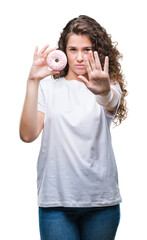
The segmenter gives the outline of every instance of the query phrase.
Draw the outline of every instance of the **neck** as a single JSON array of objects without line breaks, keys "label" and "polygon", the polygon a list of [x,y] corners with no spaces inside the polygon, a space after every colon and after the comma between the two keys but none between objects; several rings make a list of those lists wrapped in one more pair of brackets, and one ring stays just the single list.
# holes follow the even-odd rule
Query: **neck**
[{"label": "neck", "polygon": [[[78,77],[80,75],[76,75],[78,74],[68,72],[66,76],[65,77],[66,80],[79,80]],[[84,76],[84,77],[88,79],[88,75],[86,74],[82,76]]]}]

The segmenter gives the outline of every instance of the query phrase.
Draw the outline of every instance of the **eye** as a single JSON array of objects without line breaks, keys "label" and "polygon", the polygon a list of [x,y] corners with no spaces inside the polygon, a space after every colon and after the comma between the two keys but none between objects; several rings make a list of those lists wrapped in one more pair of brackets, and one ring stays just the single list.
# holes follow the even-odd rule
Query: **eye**
[{"label": "eye", "polygon": [[70,50],[71,52],[75,52],[77,50],[75,48],[71,48]]},{"label": "eye", "polygon": [[85,52],[89,53],[88,52],[92,50],[90,48],[86,48],[85,51]]}]

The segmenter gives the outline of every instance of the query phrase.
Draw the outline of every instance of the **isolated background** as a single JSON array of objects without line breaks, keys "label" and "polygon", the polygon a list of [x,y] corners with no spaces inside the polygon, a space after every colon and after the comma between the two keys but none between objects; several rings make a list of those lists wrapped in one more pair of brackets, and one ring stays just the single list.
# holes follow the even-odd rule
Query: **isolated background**
[{"label": "isolated background", "polygon": [[27,77],[31,66],[35,46],[38,45],[41,49],[44,45],[49,43],[51,47],[56,46],[60,33],[65,25],[69,20],[82,14],[88,15],[96,19],[112,36],[112,40],[118,42],[118,49],[124,56],[121,62],[123,71],[128,83],[127,89],[129,93],[127,99],[129,111],[127,119],[118,127],[111,129],[113,145],[118,168],[120,189],[123,200],[121,207],[121,220],[117,235],[116,240],[130,240],[147,239],[146,223],[147,205],[146,182],[147,184],[147,169],[146,165],[147,157],[146,151],[147,147],[146,140],[147,131],[146,122],[146,93],[147,83],[146,64],[147,44],[146,21],[147,23],[145,0],[135,1],[131,0],[127,1],[112,0],[104,1],[81,1],[77,0],[71,1],[46,1],[30,0],[20,1],[16,0],[10,1],[5,0],[0,5],[0,83],[0,138],[1,138],[0,151],[0,238],[4,240],[12,239],[19,240],[39,240],[37,197],[36,178],[36,167],[40,144],[41,136],[34,142],[29,144],[23,143],[19,138],[19,123],[25,95]]}]

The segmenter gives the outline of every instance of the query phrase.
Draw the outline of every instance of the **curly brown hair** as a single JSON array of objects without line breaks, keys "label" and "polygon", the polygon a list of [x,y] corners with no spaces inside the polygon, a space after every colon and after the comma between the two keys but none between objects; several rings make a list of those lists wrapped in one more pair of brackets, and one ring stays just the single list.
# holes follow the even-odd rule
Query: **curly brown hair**
[{"label": "curly brown hair", "polygon": [[[88,16],[84,15],[80,15],[80,16],[69,21],[63,30],[60,36],[58,43],[58,49],[62,50],[65,54],[66,52],[66,47],[68,39],[71,34],[80,34],[88,36],[92,43],[93,49],[93,51],[97,51],[99,55],[100,61],[103,68],[104,64],[105,56],[109,56],[109,73],[112,85],[113,84],[119,83],[121,88],[122,92],[121,102],[116,115],[113,120],[113,122],[115,126],[120,125],[122,121],[126,119],[127,115],[127,110],[125,97],[127,96],[126,83],[124,77],[121,70],[121,66],[119,62],[120,59],[122,59],[122,56],[116,47],[117,43],[116,42],[112,42],[111,37],[101,25],[92,18]],[[68,71],[68,63],[67,66],[59,73],[61,74],[56,74],[52,77],[55,79],[60,77],[64,77],[67,75]]]}]

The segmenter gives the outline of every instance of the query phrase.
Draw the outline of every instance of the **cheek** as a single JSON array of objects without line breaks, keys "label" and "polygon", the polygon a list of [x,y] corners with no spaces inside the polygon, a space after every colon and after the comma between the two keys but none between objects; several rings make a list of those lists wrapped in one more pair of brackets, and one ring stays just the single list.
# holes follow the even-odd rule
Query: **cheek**
[{"label": "cheek", "polygon": [[89,62],[90,58],[90,54],[86,53],[85,52],[84,57],[86,57],[86,58]]},{"label": "cheek", "polygon": [[67,58],[69,63],[72,64],[74,60],[74,56],[70,54],[67,54]]}]

